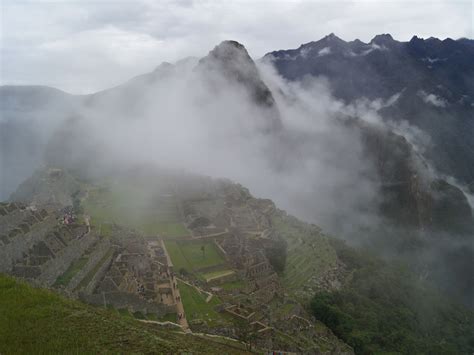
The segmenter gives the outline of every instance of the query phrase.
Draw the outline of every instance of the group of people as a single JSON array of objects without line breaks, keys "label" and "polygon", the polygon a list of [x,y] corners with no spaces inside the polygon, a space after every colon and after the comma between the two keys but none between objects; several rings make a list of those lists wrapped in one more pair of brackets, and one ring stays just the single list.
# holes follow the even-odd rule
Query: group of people
[{"label": "group of people", "polygon": [[178,320],[185,319],[185,314],[183,313],[178,313]]}]

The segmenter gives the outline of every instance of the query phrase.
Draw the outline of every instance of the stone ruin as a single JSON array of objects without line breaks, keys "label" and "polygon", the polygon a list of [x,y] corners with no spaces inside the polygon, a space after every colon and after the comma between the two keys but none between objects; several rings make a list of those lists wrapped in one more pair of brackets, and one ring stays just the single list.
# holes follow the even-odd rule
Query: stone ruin
[{"label": "stone ruin", "polygon": [[137,235],[132,235],[115,245],[114,255],[102,275],[100,275],[94,288],[87,293],[83,291],[81,298],[90,303],[113,307],[117,309],[127,309],[133,313],[138,312],[145,314],[152,313],[159,317],[169,313],[176,313],[176,302],[173,298],[173,283],[170,276],[172,271],[168,266],[167,258],[162,245],[156,241],[147,241]]}]

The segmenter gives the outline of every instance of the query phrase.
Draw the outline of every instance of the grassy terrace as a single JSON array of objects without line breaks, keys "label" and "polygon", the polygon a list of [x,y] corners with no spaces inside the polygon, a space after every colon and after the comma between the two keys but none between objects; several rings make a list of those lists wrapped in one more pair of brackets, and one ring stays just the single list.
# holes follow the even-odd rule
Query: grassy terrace
[{"label": "grassy terrace", "polygon": [[0,275],[0,353],[4,354],[33,353],[55,353],[72,354],[95,353],[169,353],[219,353],[224,354],[243,353],[243,349],[230,346],[211,339],[165,330],[157,326],[140,322],[130,317],[123,317],[110,310],[95,308],[73,300],[69,300],[49,291],[31,287],[10,277]]},{"label": "grassy terrace", "polygon": [[[178,271],[183,268],[190,272],[200,270],[198,269],[224,264],[225,261],[219,253],[214,243],[208,241],[196,243],[189,243],[166,240],[165,243],[176,271]],[[204,254],[202,249],[204,246]]]},{"label": "grassy terrace", "polygon": [[218,286],[222,288],[223,289],[229,291],[233,290],[238,289],[242,290],[243,289],[247,286],[244,280],[238,280],[236,281],[224,283]]},{"label": "grassy terrace", "polygon": [[135,185],[110,182],[108,184],[89,190],[87,199],[83,202],[84,208],[87,214],[91,215],[93,224],[103,226],[112,223],[129,226],[137,229],[146,235],[158,235],[172,237],[186,236],[190,234],[180,221],[180,217],[176,202],[173,196],[167,193],[156,191],[156,195],[150,195],[150,192],[140,187]]},{"label": "grassy terrace", "polygon": [[92,270],[87,273],[87,274],[81,281],[75,289],[76,290],[78,290],[87,287],[87,286],[91,281],[94,276],[98,271],[99,269],[113,253],[113,249],[110,249],[94,267]]},{"label": "grassy terrace", "polygon": [[221,278],[222,277],[229,276],[234,274],[236,273],[232,270],[218,270],[220,271],[216,271],[208,273],[203,274],[204,279],[207,281],[208,281]]},{"label": "grassy terrace", "polygon": [[141,230],[147,235],[160,235],[168,237],[175,237],[175,238],[189,235],[189,232],[182,223],[170,222],[160,222],[154,221],[149,223],[145,223],[141,226]]},{"label": "grassy terrace", "polygon": [[55,287],[68,285],[71,280],[87,263],[89,259],[88,257],[81,257],[70,265],[68,269],[60,276],[58,277],[53,286]]},{"label": "grassy terrace", "polygon": [[288,252],[285,270],[282,279],[284,286],[290,289],[297,289],[303,286],[307,280],[313,276],[322,273],[328,269],[334,267],[337,259],[336,253],[329,243],[327,237],[313,229],[309,225],[295,220],[290,217],[279,217],[274,217],[272,221],[273,225],[288,243]]},{"label": "grassy terrace", "polygon": [[206,301],[207,295],[199,292],[195,288],[181,282],[179,282],[178,286],[188,321],[199,319],[206,321],[209,326],[216,326],[223,323],[228,323],[225,317],[221,314],[214,310],[215,306],[222,302],[215,295],[207,304]]}]

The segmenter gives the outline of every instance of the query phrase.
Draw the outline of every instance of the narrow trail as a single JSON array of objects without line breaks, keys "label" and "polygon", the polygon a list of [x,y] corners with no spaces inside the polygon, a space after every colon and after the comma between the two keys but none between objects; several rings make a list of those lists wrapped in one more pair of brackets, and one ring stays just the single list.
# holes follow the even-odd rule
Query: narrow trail
[{"label": "narrow trail", "polygon": [[188,323],[186,318],[186,314],[184,308],[181,298],[177,282],[177,279],[171,269],[173,266],[171,259],[165,245],[164,241],[161,239],[160,241],[162,248],[164,251],[167,259],[168,269],[169,278],[171,287],[173,300],[175,301],[178,315],[178,322],[181,326],[184,331],[190,333],[191,331]]}]

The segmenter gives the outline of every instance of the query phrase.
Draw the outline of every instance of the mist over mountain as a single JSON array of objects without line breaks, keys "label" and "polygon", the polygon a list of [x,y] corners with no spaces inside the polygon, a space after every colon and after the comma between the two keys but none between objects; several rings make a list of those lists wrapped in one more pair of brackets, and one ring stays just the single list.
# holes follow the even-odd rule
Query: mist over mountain
[{"label": "mist over mountain", "polygon": [[438,172],[455,178],[465,185],[473,184],[474,178],[474,165],[470,163],[474,158],[474,146],[471,138],[474,133],[474,71],[474,41],[469,39],[453,40],[449,38],[442,40],[435,38],[422,39],[415,36],[408,42],[398,42],[389,34],[375,36],[368,44],[358,40],[347,42],[331,34],[320,40],[304,44],[296,49],[271,52],[264,56],[264,60],[270,60],[275,66],[279,74],[291,81],[299,81],[308,75],[315,77],[324,77],[329,80],[332,94],[347,103],[366,100],[377,101],[379,114],[385,122],[403,123],[407,122],[427,135],[428,141],[424,142],[417,138],[414,143],[419,146]]},{"label": "mist over mountain", "polygon": [[241,43],[233,41],[222,42],[201,59],[189,58],[173,64],[163,63],[152,72],[137,77],[119,86],[90,95],[78,96],[43,87],[1,87],[2,197],[6,197],[41,164],[65,168],[84,176],[102,176],[117,170],[143,165],[229,178],[245,185],[256,195],[272,199],[289,212],[344,238],[356,245],[368,245],[387,257],[403,258],[424,278],[431,280],[467,304],[472,302],[473,287],[467,266],[472,259],[473,227],[470,187],[474,180],[473,61],[472,40],[423,40],[415,37],[409,42],[397,42],[389,35],[377,36],[368,44],[359,41],[345,42],[332,34],[319,41],[308,43],[295,50],[282,50],[270,53],[256,64]]}]

